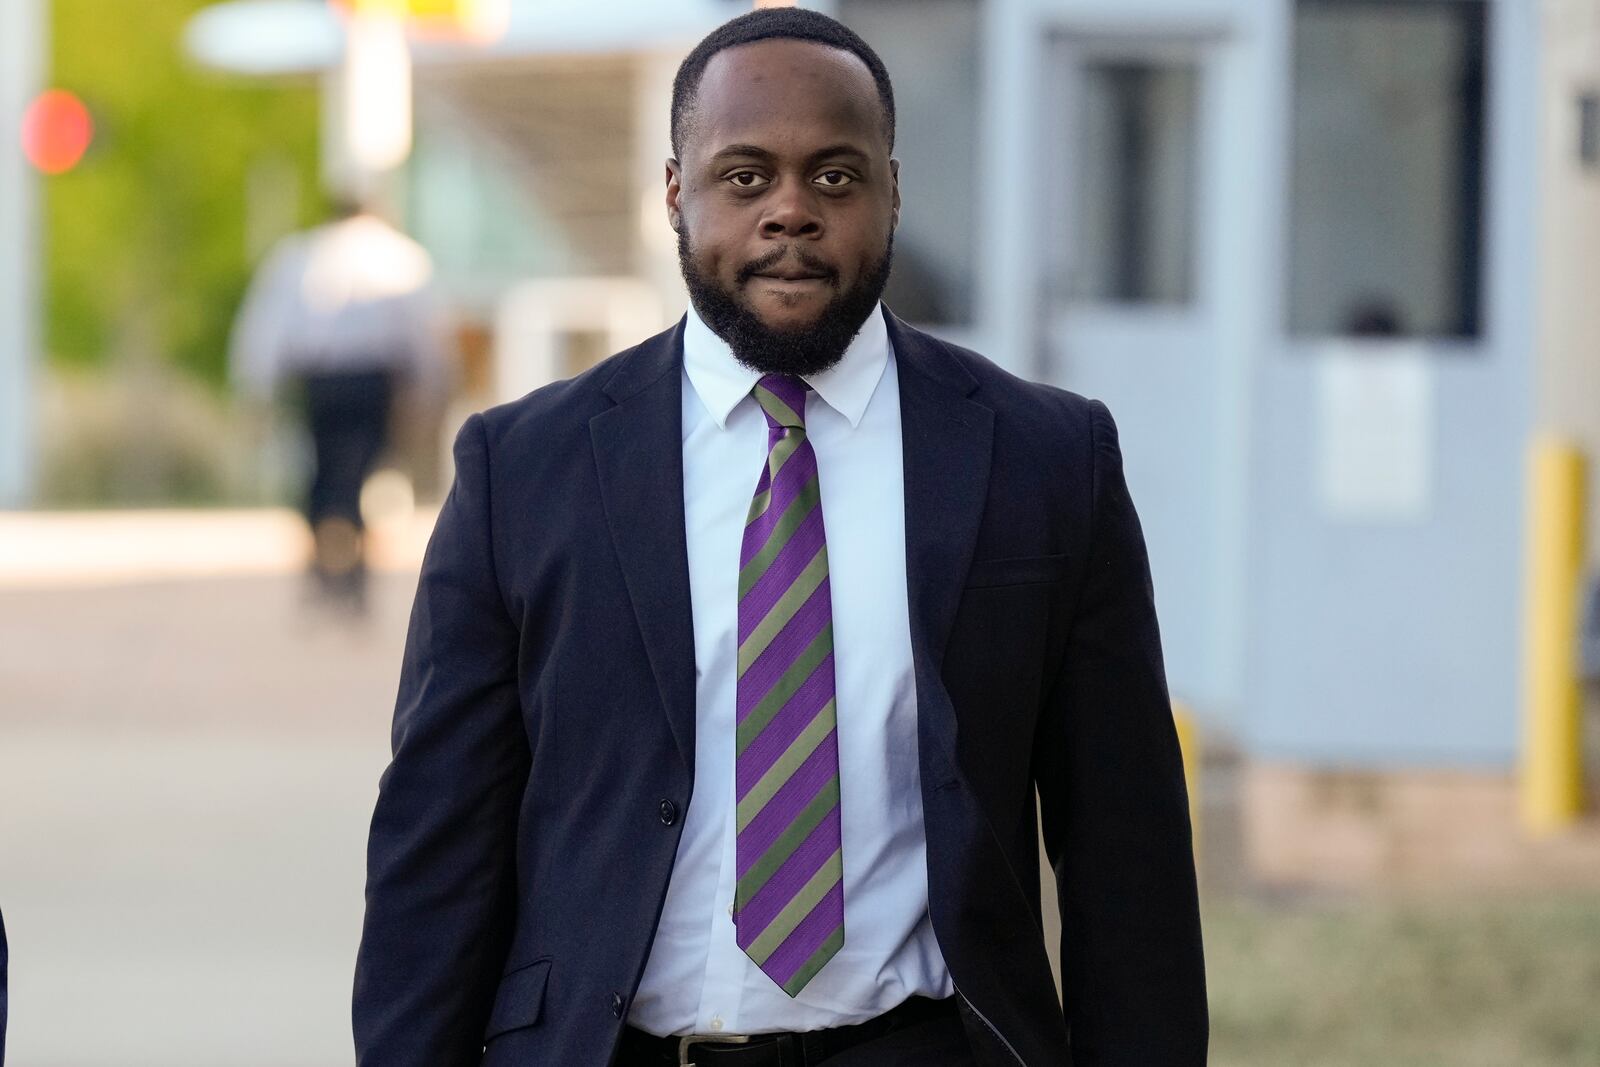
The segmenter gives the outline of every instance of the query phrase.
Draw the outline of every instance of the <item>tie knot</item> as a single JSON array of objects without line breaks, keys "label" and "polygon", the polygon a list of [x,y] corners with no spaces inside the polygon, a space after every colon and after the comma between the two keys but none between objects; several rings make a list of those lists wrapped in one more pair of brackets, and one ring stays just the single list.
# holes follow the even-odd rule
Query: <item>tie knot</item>
[{"label": "tie knot", "polygon": [[802,379],[791,375],[769,374],[762,377],[753,389],[753,395],[765,413],[770,426],[805,429],[805,398],[808,387]]}]

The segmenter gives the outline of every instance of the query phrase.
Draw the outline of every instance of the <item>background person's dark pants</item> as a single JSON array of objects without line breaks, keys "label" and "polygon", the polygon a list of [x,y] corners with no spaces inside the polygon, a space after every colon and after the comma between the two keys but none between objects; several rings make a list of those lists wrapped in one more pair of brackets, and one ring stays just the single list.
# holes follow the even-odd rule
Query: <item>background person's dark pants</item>
[{"label": "background person's dark pants", "polygon": [[364,597],[365,567],[360,535],[364,528],[360,511],[360,489],[387,446],[394,389],[393,372],[385,369],[305,373],[300,378],[306,422],[311,436],[315,467],[306,498],[305,513],[316,539],[314,570],[324,593],[359,601]]},{"label": "background person's dark pants", "polygon": [[326,517],[341,517],[362,529],[359,505],[360,489],[387,445],[393,390],[392,372],[382,369],[309,373],[301,376],[307,423],[313,442],[315,469],[306,504],[307,519],[313,526]]}]

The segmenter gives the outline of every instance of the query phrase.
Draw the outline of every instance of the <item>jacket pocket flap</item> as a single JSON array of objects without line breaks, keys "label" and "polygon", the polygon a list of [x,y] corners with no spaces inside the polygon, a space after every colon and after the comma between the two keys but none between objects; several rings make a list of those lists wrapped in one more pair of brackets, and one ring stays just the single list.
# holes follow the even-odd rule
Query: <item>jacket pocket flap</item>
[{"label": "jacket pocket flap", "polygon": [[1057,581],[1065,576],[1069,557],[1065,554],[979,560],[972,563],[965,585],[969,588],[1045,583]]},{"label": "jacket pocket flap", "polygon": [[534,1025],[540,1020],[547,981],[552,959],[545,957],[505,974],[500,981],[496,997],[484,1035],[485,1041],[501,1033]]}]

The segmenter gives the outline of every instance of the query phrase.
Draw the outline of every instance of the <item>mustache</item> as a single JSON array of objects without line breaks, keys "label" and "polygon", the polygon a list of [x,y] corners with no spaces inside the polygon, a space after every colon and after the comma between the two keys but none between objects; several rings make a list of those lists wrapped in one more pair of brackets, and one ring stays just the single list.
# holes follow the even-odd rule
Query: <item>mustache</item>
[{"label": "mustache", "polygon": [[747,283],[754,276],[773,270],[788,258],[792,250],[794,257],[805,270],[821,275],[831,283],[837,283],[838,271],[801,246],[796,245],[781,247],[745,265],[737,274],[739,284]]}]

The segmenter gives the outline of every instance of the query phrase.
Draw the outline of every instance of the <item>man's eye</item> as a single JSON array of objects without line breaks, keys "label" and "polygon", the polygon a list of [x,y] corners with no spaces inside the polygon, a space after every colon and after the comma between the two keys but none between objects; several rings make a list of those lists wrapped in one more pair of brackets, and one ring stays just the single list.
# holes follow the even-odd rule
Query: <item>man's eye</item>
[{"label": "man's eye", "polygon": [[761,175],[754,172],[746,171],[734,173],[726,179],[739,188],[755,188],[765,184],[768,180]]},{"label": "man's eye", "polygon": [[819,175],[817,181],[826,186],[836,188],[849,184],[855,180],[852,176],[843,171],[833,170]]}]

